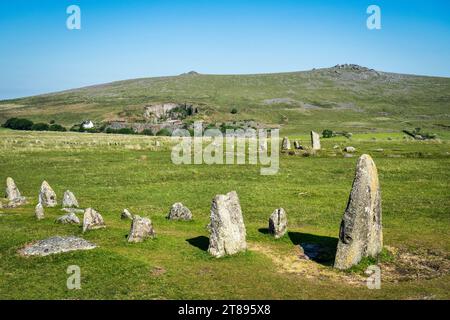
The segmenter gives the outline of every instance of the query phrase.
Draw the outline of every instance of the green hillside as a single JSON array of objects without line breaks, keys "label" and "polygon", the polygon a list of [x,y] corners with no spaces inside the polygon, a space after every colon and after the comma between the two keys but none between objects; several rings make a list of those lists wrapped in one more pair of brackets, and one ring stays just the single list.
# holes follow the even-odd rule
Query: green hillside
[{"label": "green hillside", "polygon": [[[408,128],[420,127],[444,134],[450,129],[450,78],[423,77],[379,72],[362,67],[350,65],[302,72],[249,75],[202,75],[194,72],[172,77],[147,78],[121,81],[56,93],[12,100],[0,101],[0,122],[14,116],[29,118],[34,121],[47,121],[54,120],[67,126],[86,120],[100,121],[129,118],[138,119],[142,116],[143,108],[146,104],[158,102],[194,103],[199,105],[201,110],[199,117],[211,122],[242,120],[253,120],[270,125],[280,125],[285,134],[298,134],[314,128],[315,130],[332,129],[336,130],[343,129],[353,132],[366,132],[375,131],[388,132]],[[229,113],[232,108],[239,110],[237,114]]]}]

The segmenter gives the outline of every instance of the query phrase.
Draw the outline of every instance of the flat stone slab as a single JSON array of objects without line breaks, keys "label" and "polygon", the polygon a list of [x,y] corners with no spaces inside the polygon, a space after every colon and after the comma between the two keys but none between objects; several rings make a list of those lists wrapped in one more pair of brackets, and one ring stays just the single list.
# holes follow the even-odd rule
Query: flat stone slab
[{"label": "flat stone slab", "polygon": [[85,240],[84,239],[72,236],[64,237],[56,236],[43,240],[41,240],[31,244],[25,246],[23,249],[19,250],[19,253],[24,256],[44,256],[61,253],[73,251],[84,250],[90,250],[96,248],[96,245]]}]

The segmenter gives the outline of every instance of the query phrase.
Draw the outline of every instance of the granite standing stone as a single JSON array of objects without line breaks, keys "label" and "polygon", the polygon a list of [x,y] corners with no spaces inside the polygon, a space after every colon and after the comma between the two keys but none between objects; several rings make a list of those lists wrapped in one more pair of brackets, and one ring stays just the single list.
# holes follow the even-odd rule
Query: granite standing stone
[{"label": "granite standing stone", "polygon": [[291,149],[291,145],[290,141],[288,137],[284,137],[282,141],[282,150],[286,151]]},{"label": "granite standing stone", "polygon": [[91,208],[87,208],[84,213],[83,222],[83,232],[85,232],[89,230],[93,230],[103,228],[107,227],[106,226],[102,216],[95,210]]},{"label": "granite standing stone", "polygon": [[181,203],[177,203],[173,204],[167,217],[166,218],[170,220],[192,220],[192,214],[190,210],[185,206]]},{"label": "granite standing stone", "polygon": [[269,234],[273,235],[276,239],[280,238],[286,234],[287,230],[287,216],[286,212],[283,208],[279,208],[274,211],[271,215],[269,219]]},{"label": "granite standing stone", "polygon": [[133,218],[131,225],[130,232],[128,236],[128,242],[133,243],[143,242],[147,238],[154,238],[156,235],[151,220],[147,218],[143,218],[137,215],[136,214]]},{"label": "granite standing stone", "polygon": [[312,149],[315,150],[321,150],[320,137],[321,136],[317,133],[313,131],[311,131],[311,141]]},{"label": "granite standing stone", "polygon": [[369,155],[362,155],[359,159],[356,168],[356,172],[347,206],[341,223],[338,243],[334,267],[340,269],[347,269],[359,263],[363,257],[376,257],[381,251],[383,246],[382,221],[381,192],[378,177],[377,169],[373,160]]},{"label": "granite standing stone", "polygon": [[37,219],[37,220],[41,220],[44,219],[44,208],[41,203],[38,203],[35,208],[35,215]]},{"label": "granite standing stone", "polygon": [[40,191],[39,196],[39,202],[45,207],[55,207],[57,204],[57,199],[56,194],[49,184],[45,181],[43,181]]},{"label": "granite standing stone", "polygon": [[246,232],[242,212],[237,193],[233,191],[225,195],[216,195],[212,201],[211,209],[210,224],[207,226],[210,231],[210,239],[208,252],[215,257],[221,257],[227,255],[232,255],[241,251],[245,251],[247,247],[246,240]]},{"label": "granite standing stone", "polygon": [[78,202],[75,196],[71,191],[67,190],[64,194],[63,196],[62,205],[65,208],[78,208],[79,206]]}]

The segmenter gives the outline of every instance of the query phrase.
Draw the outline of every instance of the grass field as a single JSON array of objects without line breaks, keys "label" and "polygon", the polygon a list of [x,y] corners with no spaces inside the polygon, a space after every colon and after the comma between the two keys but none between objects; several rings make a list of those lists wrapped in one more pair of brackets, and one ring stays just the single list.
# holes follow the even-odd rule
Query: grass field
[{"label": "grass field", "polygon": [[[402,134],[390,133],[357,134],[349,141],[343,138],[323,139],[324,152],[312,157],[281,155],[279,174],[274,176],[260,176],[258,166],[246,165],[239,166],[173,165],[170,159],[170,140],[164,138],[94,134],[18,132],[0,129],[0,182],[11,176],[30,203],[19,209],[0,209],[0,299],[128,299],[338,299],[450,299],[450,143],[445,132],[439,136],[443,140],[426,142],[404,140]],[[380,261],[383,277],[381,290],[368,290],[364,284],[364,268],[360,267],[346,272],[334,271],[329,264],[298,259],[297,246],[300,242],[320,243],[331,248],[336,245],[339,227],[351,187],[357,156],[363,153],[371,154],[378,168],[382,190],[385,255]],[[245,253],[221,259],[212,258],[207,254],[209,212],[211,201],[215,194],[238,191],[245,220],[249,250]],[[55,190],[60,200],[64,191],[69,189],[75,193],[82,207],[94,207],[104,216],[108,228],[81,234],[81,227],[56,225],[53,221],[62,214],[60,208],[46,209],[46,219],[38,222],[33,216],[40,184],[45,178]],[[38,258],[23,258],[16,253],[24,244],[55,235],[78,235],[97,244],[97,249]],[[140,244],[129,244],[125,241],[131,223],[120,220],[120,212],[126,207],[136,214],[152,218],[158,237]],[[277,241],[265,233],[270,213],[279,206],[287,209],[290,233]],[[173,202],[182,202],[193,211],[194,220],[190,222],[172,222],[164,219]],[[82,290],[69,291],[66,286],[68,265],[80,265],[82,277]],[[346,158],[332,147],[337,144],[342,147],[353,145],[358,151],[354,158]],[[306,133],[296,129],[296,135],[306,142]],[[155,146],[155,139],[161,140],[161,146]],[[372,263],[364,260],[362,266]]]}]

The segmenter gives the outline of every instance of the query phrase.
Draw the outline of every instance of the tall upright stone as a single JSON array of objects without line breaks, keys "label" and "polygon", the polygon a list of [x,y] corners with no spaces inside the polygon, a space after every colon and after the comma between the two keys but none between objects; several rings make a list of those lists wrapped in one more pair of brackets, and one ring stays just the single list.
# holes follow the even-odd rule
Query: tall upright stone
[{"label": "tall upright stone", "polygon": [[45,207],[55,207],[57,204],[57,199],[56,194],[49,184],[48,185],[47,181],[43,181],[41,187],[39,195],[39,202]]},{"label": "tall upright stone", "polygon": [[41,203],[38,203],[35,208],[35,216],[37,220],[41,220],[44,219],[44,209]]},{"label": "tall upright stone", "polygon": [[22,196],[13,179],[9,177],[8,177],[6,181],[6,190],[5,195],[8,201],[9,201],[7,205],[8,208],[13,208],[17,207],[26,203],[26,198]]},{"label": "tall upright stone", "polygon": [[320,135],[317,133],[313,131],[311,131],[311,141],[312,149],[315,150],[320,150],[321,148],[320,139]]},{"label": "tall upright stone", "polygon": [[84,213],[83,220],[83,232],[85,232],[89,230],[93,230],[103,228],[107,227],[106,226],[102,216],[95,210],[91,208],[87,208]]},{"label": "tall upright stone", "polygon": [[354,265],[358,264],[363,257],[376,257],[381,251],[383,246],[382,221],[381,192],[378,177],[377,169],[373,160],[369,155],[362,155],[359,159],[356,168],[356,172],[347,206],[341,223],[338,243],[334,267],[340,269],[347,269]]},{"label": "tall upright stone", "polygon": [[269,219],[269,234],[273,235],[276,239],[280,238],[286,234],[287,230],[287,216],[286,212],[283,208],[279,208],[274,211],[271,215]]},{"label": "tall upright stone", "polygon": [[246,240],[246,231],[243,219],[242,211],[237,193],[233,191],[225,195],[216,195],[212,201],[211,209],[210,222],[208,228],[210,231],[210,239],[208,251],[211,255],[218,258],[227,255],[232,255],[241,251],[245,251],[247,247]]},{"label": "tall upright stone", "polygon": [[62,203],[63,208],[78,208],[79,206],[78,202],[75,196],[71,191],[68,190],[64,192]]},{"label": "tall upright stone", "polygon": [[290,141],[288,137],[284,137],[282,141],[282,150],[286,151],[291,149],[291,145]]},{"label": "tall upright stone", "polygon": [[22,198],[21,194],[14,181],[11,177],[8,177],[6,180],[6,198],[10,201],[14,201],[14,200]]}]

